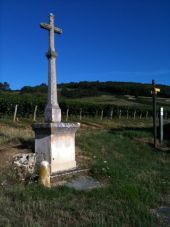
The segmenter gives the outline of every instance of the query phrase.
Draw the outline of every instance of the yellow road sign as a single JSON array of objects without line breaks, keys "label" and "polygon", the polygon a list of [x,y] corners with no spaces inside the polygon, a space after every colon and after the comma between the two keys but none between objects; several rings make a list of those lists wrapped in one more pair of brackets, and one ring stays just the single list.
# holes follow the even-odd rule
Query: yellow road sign
[{"label": "yellow road sign", "polygon": [[153,94],[153,91],[156,95],[159,91],[160,93],[160,88],[153,88],[153,90],[151,90],[151,94]]},{"label": "yellow road sign", "polygon": [[160,92],[160,88],[154,88],[154,91],[157,92],[155,93]]}]

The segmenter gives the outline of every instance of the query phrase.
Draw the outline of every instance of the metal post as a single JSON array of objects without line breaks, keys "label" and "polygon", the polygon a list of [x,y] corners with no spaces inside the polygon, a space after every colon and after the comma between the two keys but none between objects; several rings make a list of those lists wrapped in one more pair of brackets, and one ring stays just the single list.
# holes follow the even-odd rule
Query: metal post
[{"label": "metal post", "polygon": [[163,142],[163,107],[160,108],[159,122],[160,136],[160,144],[164,143]]},{"label": "metal post", "polygon": [[155,80],[152,80],[152,94],[153,108],[153,127],[154,141],[154,146],[156,149],[156,141],[157,135],[156,120],[156,99],[155,84]]}]

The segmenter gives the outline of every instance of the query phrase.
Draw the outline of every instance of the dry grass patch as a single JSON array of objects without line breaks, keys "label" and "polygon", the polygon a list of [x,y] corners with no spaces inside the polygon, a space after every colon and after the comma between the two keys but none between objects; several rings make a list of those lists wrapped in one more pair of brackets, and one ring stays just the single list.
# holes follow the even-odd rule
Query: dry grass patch
[{"label": "dry grass patch", "polygon": [[14,142],[16,143],[20,143],[21,140],[28,140],[32,139],[34,135],[32,130],[31,127],[21,128],[16,126],[5,125],[1,124],[0,127],[0,145],[9,144]]}]

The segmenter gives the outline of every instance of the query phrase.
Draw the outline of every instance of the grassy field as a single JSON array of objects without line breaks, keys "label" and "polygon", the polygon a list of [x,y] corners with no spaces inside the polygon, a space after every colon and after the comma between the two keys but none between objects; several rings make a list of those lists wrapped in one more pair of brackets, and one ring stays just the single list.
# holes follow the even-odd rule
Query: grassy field
[{"label": "grassy field", "polygon": [[[151,120],[147,120],[143,119],[134,121],[125,119],[108,121],[91,120],[84,119],[82,123],[82,127],[77,134],[76,140],[76,144],[79,148],[79,155],[89,158],[90,175],[97,179],[105,185],[105,187],[91,190],[92,191],[76,191],[65,186],[61,186],[48,189],[42,187],[35,183],[26,185],[18,182],[11,166],[0,167],[1,174],[0,179],[0,226],[38,226],[123,226],[139,226],[143,227],[168,226],[168,223],[162,217],[157,215],[156,208],[163,206],[170,206],[170,154],[168,149],[164,151],[152,147],[152,139]],[[5,146],[9,147],[7,150],[9,154],[12,146],[16,143],[24,143],[27,147],[33,140],[33,134],[30,126],[30,122],[13,123],[8,120],[0,121],[0,155]]]}]

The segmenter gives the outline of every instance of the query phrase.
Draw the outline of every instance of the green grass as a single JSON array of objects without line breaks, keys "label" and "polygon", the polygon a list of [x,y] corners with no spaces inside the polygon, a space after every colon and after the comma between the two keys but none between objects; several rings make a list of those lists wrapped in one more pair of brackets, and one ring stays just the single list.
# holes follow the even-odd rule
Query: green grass
[{"label": "green grass", "polygon": [[[152,105],[152,97],[148,97],[140,96],[139,97],[123,95],[114,95],[104,94],[106,95],[102,95],[94,97],[89,97],[75,98],[71,98],[67,99],[67,100],[80,102],[86,103],[97,104],[111,104],[116,105],[121,107],[122,106],[133,107],[131,106],[140,107],[151,107]],[[157,97],[157,105],[165,107],[166,111],[170,109],[170,105],[169,98],[161,98]],[[62,100],[66,100],[66,99],[67,98],[62,98]]]},{"label": "green grass", "polygon": [[152,136],[149,131],[145,129],[130,129],[123,127],[111,127],[115,124],[113,123],[106,127],[107,122],[103,123],[104,128],[95,130],[88,129],[80,131],[75,141],[81,150],[82,154],[88,157],[92,160],[90,168],[90,174],[95,178],[104,183],[105,187],[96,189],[89,191],[77,191],[64,186],[56,188],[47,189],[35,184],[27,185],[7,182],[6,186],[0,186],[0,226],[90,226],[135,226],[147,227],[164,226],[157,216],[151,210],[163,205],[169,205],[167,200],[168,192],[170,189],[170,167],[170,158],[169,153],[164,153],[155,149],[148,145],[134,139]]},{"label": "green grass", "polygon": [[132,100],[129,99],[125,96],[106,95],[99,95],[101,96],[93,97],[88,97],[76,98],[72,99],[70,98],[69,100],[80,102],[86,103],[99,104],[111,104],[119,106],[132,106],[136,105],[141,106],[144,104],[136,103]]}]

